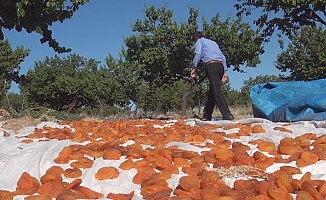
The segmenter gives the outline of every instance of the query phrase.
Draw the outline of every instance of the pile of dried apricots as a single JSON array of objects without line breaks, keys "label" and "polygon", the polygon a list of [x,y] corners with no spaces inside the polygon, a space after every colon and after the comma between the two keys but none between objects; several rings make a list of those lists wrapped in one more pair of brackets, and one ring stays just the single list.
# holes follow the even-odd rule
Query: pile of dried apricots
[{"label": "pile of dried apricots", "polygon": [[[293,178],[293,174],[302,174],[300,167],[308,166],[326,158],[326,135],[318,136],[313,133],[306,133],[294,138],[284,138],[277,145],[270,141],[259,139],[250,141],[249,144],[256,145],[259,150],[249,156],[250,146],[233,140],[238,139],[242,136],[249,136],[253,134],[263,134],[267,132],[258,124],[239,124],[223,127],[215,125],[189,126],[182,120],[171,123],[165,121],[147,120],[135,120],[127,121],[118,120],[97,122],[93,121],[60,122],[67,127],[59,128],[44,127],[40,129],[35,128],[34,132],[20,141],[27,144],[52,140],[72,140],[74,144],[63,148],[54,160],[55,165],[51,167],[38,179],[27,172],[23,172],[17,183],[16,191],[0,190],[0,200],[12,200],[17,195],[26,195],[25,200],[49,200],[54,198],[58,200],[89,199],[97,199],[102,198],[126,200],[134,198],[134,192],[125,194],[112,192],[104,194],[81,185],[83,170],[92,167],[96,159],[113,160],[125,159],[119,167],[103,166],[94,175],[94,179],[98,181],[118,178],[122,170],[136,169],[137,173],[131,181],[138,186],[143,199],[208,200],[216,199],[225,200],[257,200],[280,199],[317,200],[326,199],[326,180],[311,180],[311,172],[304,173],[300,179]],[[244,171],[248,178],[235,180],[232,187],[224,182],[222,177],[216,169],[221,168],[229,168],[235,166],[252,166],[254,170]],[[186,150],[167,144],[171,142],[182,142],[194,145],[205,150],[199,152]],[[294,161],[297,167],[283,165],[279,170],[268,174],[265,169],[275,163],[289,163]],[[167,182],[172,176],[184,172],[176,188],[171,188]],[[274,130],[291,133],[286,124],[280,127],[275,127]],[[238,132],[226,134],[226,130],[234,129]],[[72,182],[65,182],[63,178],[73,178]],[[69,168],[64,169],[61,164],[70,164]],[[129,145],[122,145],[131,140],[135,142]]]}]

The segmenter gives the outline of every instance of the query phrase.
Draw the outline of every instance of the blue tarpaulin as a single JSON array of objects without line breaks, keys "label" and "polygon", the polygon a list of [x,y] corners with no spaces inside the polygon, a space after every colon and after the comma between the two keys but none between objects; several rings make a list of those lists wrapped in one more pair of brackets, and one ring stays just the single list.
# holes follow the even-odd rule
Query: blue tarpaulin
[{"label": "blue tarpaulin", "polygon": [[315,120],[317,121],[326,120],[326,79],[319,79],[321,80],[307,81],[274,82],[269,82],[267,83],[254,85],[250,90],[250,95],[254,117],[264,118],[275,122],[280,121],[287,121],[291,122],[298,121],[308,121]]}]

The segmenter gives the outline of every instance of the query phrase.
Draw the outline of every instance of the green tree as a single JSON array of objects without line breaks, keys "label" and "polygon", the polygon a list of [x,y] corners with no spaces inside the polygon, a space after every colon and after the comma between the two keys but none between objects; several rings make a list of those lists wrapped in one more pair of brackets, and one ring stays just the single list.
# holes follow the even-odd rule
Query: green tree
[{"label": "green tree", "polygon": [[[143,83],[146,83],[148,91],[152,94],[154,92],[162,98],[157,98],[147,93],[144,98],[149,98],[144,105],[163,106],[168,102],[167,98],[162,97],[162,93],[168,88],[173,87],[173,83],[183,79],[189,74],[189,69],[191,68],[194,51],[192,48],[194,44],[191,39],[194,31],[198,30],[197,18],[198,16],[198,10],[191,8],[189,10],[189,17],[187,21],[179,25],[173,18],[173,13],[165,7],[157,9],[154,7],[147,7],[145,13],[146,17],[145,20],[137,20],[132,29],[136,34],[125,39],[125,43],[127,47],[126,61],[137,63],[139,67],[137,74],[143,78]],[[263,41],[257,31],[252,31],[247,23],[242,23],[240,19],[233,21],[229,18],[224,22],[220,21],[218,15],[212,19],[212,25],[203,20],[204,31],[208,37],[222,44],[223,50],[228,58],[228,66],[232,65],[234,70],[241,71],[240,66],[244,64],[251,67],[255,67],[260,62],[259,55],[263,53],[262,45]],[[164,103],[158,105],[158,102],[149,103],[160,99],[165,99]],[[172,104],[167,105],[169,108]]]},{"label": "green tree", "polygon": [[[196,30],[196,26],[191,26],[188,24],[182,24],[180,27],[174,19],[173,21],[173,12],[165,7],[157,9],[153,6],[146,8],[145,12],[146,18],[144,21],[138,19],[132,27],[132,31],[138,33],[125,39],[125,43],[128,48],[127,51],[126,60],[132,62],[138,62],[141,66],[143,71],[141,75],[145,81],[153,82],[158,81],[164,83],[174,82],[176,80],[182,79],[184,70],[187,67],[191,67],[191,56],[192,54],[190,36]],[[192,20],[198,13],[192,12],[189,20]]]},{"label": "green tree", "polygon": [[40,40],[42,44],[47,42],[51,48],[60,53],[72,51],[71,50],[60,46],[58,42],[52,37],[52,31],[48,28],[55,22],[60,21],[61,23],[65,20],[70,19],[80,6],[88,2],[90,0],[35,0],[31,1],[27,0],[0,0],[0,40],[4,39],[3,29],[7,29],[9,30],[14,29],[19,32],[25,29],[28,33],[35,32],[43,36]]},{"label": "green tree", "polygon": [[137,62],[129,62],[125,60],[126,53],[124,49],[123,49],[120,55],[120,58],[116,60],[110,55],[106,58],[106,62],[109,73],[108,75],[110,80],[112,81],[111,95],[114,97],[114,103],[120,106],[124,106],[129,105],[134,102],[138,102],[142,97],[143,93],[142,93],[144,81],[140,74],[139,65]]},{"label": "green tree", "polygon": [[326,14],[325,10],[326,6],[326,0],[299,0],[301,1],[293,0],[270,0],[266,1],[262,0],[237,0],[241,3],[235,5],[235,7],[238,11],[237,16],[244,15],[248,16],[254,14],[254,12],[259,13],[259,17],[254,20],[254,24],[261,28],[264,28],[263,35],[266,36],[270,36],[274,33],[276,29],[289,36],[295,30],[300,29],[300,27],[305,25],[313,27],[320,25],[326,26]]},{"label": "green tree", "polygon": [[152,6],[147,8],[145,12],[146,17],[143,21],[138,19],[132,27],[132,30],[138,34],[125,39],[125,43],[128,48],[127,50],[126,59],[127,62],[136,63],[138,67],[135,73],[142,78],[142,90],[138,90],[139,94],[137,100],[139,108],[140,106],[144,111],[153,110],[167,110],[166,104],[173,105],[167,102],[165,91],[172,87],[174,83],[184,78],[185,68],[191,68],[191,57],[193,53],[192,48],[192,43],[190,39],[192,34],[197,28],[197,24],[196,20],[198,13],[194,9],[190,9],[190,16],[187,23],[183,23],[179,26],[177,22],[173,18],[173,14],[171,10],[166,10],[166,6],[158,9]]},{"label": "green tree", "polygon": [[251,77],[243,82],[244,86],[242,87],[239,96],[239,100],[243,103],[241,104],[247,106],[251,105],[250,94],[250,88],[257,84],[261,84],[269,82],[280,82],[284,81],[285,78],[283,76],[267,75],[260,75],[253,78]]},{"label": "green tree", "polygon": [[230,82],[228,82],[222,85],[222,91],[227,101],[229,106],[236,106],[240,103],[239,100],[239,92],[236,90],[231,88]]},{"label": "green tree", "polygon": [[20,63],[23,62],[25,57],[29,55],[29,50],[25,50],[23,46],[19,47],[15,50],[12,49],[10,44],[8,40],[1,41],[0,39],[0,99],[2,99],[4,94],[6,94],[10,88],[13,81],[17,83],[19,82],[19,77]]},{"label": "green tree", "polygon": [[241,66],[254,67],[261,62],[259,56],[264,53],[263,44],[263,40],[260,35],[259,30],[252,30],[249,24],[242,22],[242,18],[238,18],[234,20],[229,16],[225,21],[221,21],[218,14],[214,17],[213,17],[210,24],[204,19],[203,24],[205,36],[217,42],[225,55],[227,59],[227,63],[228,67],[233,66],[233,70],[243,72]]},{"label": "green tree", "polygon": [[26,75],[24,75],[22,83],[20,85],[21,89],[28,97],[30,102],[39,105],[58,110],[69,109],[71,110],[85,105],[92,107],[96,106],[103,101],[108,102],[112,102],[111,89],[112,83],[107,68],[98,66],[99,62],[92,59],[87,60],[80,56],[74,54],[62,59],[57,56],[53,58],[46,57],[45,61],[40,61],[36,62],[34,68],[28,71]]},{"label": "green tree", "polygon": [[0,108],[4,109],[9,112],[11,116],[15,117],[19,117],[21,113],[29,108],[29,106],[28,102],[26,98],[23,94],[11,93],[7,93],[5,98],[2,98],[0,102]]},{"label": "green tree", "polygon": [[287,49],[277,56],[276,68],[284,72],[290,71],[289,80],[314,80],[324,78],[326,78],[326,53],[325,49],[326,39],[326,33],[325,29],[305,26],[300,30],[296,31],[294,35],[290,37],[290,42],[288,45]]}]

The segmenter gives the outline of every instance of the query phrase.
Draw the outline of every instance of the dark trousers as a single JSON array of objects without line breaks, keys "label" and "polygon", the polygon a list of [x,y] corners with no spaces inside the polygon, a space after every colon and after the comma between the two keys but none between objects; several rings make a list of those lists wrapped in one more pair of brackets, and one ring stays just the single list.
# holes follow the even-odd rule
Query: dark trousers
[{"label": "dark trousers", "polygon": [[222,64],[220,63],[214,63],[206,65],[205,65],[204,69],[209,80],[209,86],[208,97],[207,102],[204,109],[204,116],[207,120],[211,120],[213,111],[216,103],[218,108],[222,114],[223,118],[225,118],[231,115],[229,108],[221,89],[221,80],[223,76],[224,72],[224,68]]}]

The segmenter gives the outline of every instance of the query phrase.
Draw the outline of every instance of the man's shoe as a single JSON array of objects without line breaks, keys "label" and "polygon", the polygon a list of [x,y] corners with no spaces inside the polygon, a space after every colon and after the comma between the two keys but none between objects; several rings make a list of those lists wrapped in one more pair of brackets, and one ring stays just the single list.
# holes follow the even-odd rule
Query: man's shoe
[{"label": "man's shoe", "polygon": [[210,121],[212,120],[208,118],[204,118],[204,117],[200,119],[203,121]]},{"label": "man's shoe", "polygon": [[211,117],[210,117],[206,115],[208,114],[204,113],[202,118],[200,119],[203,121],[211,121]]},{"label": "man's shoe", "polygon": [[210,121],[212,120],[207,117],[206,116],[200,117],[198,115],[194,115],[193,118],[196,118],[201,120],[202,121]]},{"label": "man's shoe", "polygon": [[226,117],[223,117],[223,120],[232,120],[230,121],[234,120],[234,118],[232,114]]}]

